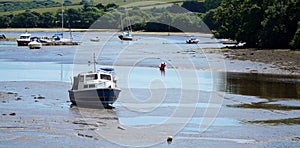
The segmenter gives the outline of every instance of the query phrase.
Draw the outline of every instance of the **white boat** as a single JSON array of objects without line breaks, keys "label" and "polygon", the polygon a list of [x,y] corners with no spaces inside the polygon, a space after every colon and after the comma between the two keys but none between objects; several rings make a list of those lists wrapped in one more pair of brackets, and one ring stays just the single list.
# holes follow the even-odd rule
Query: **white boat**
[{"label": "white boat", "polygon": [[57,33],[52,36],[53,41],[60,44],[68,44],[72,43],[72,37],[71,30],[69,30],[70,34],[70,39],[64,38],[64,6],[62,5],[61,20],[61,26],[62,24],[61,29],[62,29],[60,33]]},{"label": "white boat", "polygon": [[194,37],[189,38],[191,39],[186,40],[186,43],[191,44],[197,44],[199,41],[200,40]]},{"label": "white boat", "polygon": [[28,47],[31,49],[38,49],[42,48],[42,44],[39,38],[37,37],[31,37],[30,40],[29,44],[28,42]]},{"label": "white boat", "polygon": [[73,40],[69,39],[63,37],[63,33],[56,33],[58,34],[54,34],[52,37],[54,41],[54,42],[67,43],[72,43],[72,41]]},{"label": "white boat", "polygon": [[128,17],[128,14],[126,10],[126,19],[128,24],[126,28],[127,28],[127,31],[124,31],[123,23],[122,18],[121,16],[121,30],[123,30],[122,34],[118,36],[121,40],[126,40],[128,41],[133,40],[133,37],[131,33],[132,32],[130,20]]},{"label": "white boat", "polygon": [[71,101],[73,105],[77,105],[78,107],[97,108],[112,108],[112,104],[116,101],[121,91],[121,89],[117,87],[117,78],[115,74],[114,69],[110,68],[102,68],[96,71],[95,65],[95,61],[94,63],[94,70],[93,72],[89,72],[81,73],[76,76],[73,77],[73,81],[72,88],[68,91],[70,100]]},{"label": "white boat", "polygon": [[31,33],[30,35],[27,31],[26,33],[20,35],[19,38],[18,40],[17,38],[17,42],[18,46],[28,46],[28,44],[30,41]]},{"label": "white boat", "polygon": [[100,38],[98,37],[94,37],[96,38],[91,38],[90,41],[95,42],[99,42],[100,40]]},{"label": "white boat", "polygon": [[129,32],[124,32],[120,35],[118,37],[122,40],[133,40],[133,38],[130,32],[128,31]]},{"label": "white boat", "polygon": [[40,37],[39,37],[41,42],[44,43],[52,43],[52,39],[46,36],[42,36]]}]

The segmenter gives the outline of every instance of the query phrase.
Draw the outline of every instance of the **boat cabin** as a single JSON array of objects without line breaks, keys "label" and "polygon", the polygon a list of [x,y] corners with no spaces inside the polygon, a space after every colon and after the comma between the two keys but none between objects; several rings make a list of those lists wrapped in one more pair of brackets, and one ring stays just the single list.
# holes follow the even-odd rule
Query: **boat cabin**
[{"label": "boat cabin", "polygon": [[109,73],[99,71],[97,72],[85,73],[79,74],[79,75],[74,77],[73,87],[72,90],[80,90],[89,89],[108,88],[113,88],[117,87],[116,84],[116,77]]},{"label": "boat cabin", "polygon": [[29,39],[31,35],[32,34],[24,33],[26,34],[21,34],[19,38],[20,39]]}]

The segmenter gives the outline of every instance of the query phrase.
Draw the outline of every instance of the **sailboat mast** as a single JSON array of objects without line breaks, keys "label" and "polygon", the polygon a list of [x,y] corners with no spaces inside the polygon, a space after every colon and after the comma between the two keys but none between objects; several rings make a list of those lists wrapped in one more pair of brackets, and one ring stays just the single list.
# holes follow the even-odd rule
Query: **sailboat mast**
[{"label": "sailboat mast", "polygon": [[123,26],[122,15],[120,15],[121,21],[121,31],[125,30],[124,29]]},{"label": "sailboat mast", "polygon": [[96,60],[95,53],[93,53],[93,60],[94,68],[94,72],[96,72]]},{"label": "sailboat mast", "polygon": [[127,27],[129,32],[132,32],[131,24],[128,13],[128,11],[125,7],[126,14],[127,24],[128,22],[127,26],[128,25]]},{"label": "sailboat mast", "polygon": [[63,35],[64,29],[63,31],[64,25],[64,0],[62,0],[62,18],[61,16],[62,20],[62,37],[63,39]]}]

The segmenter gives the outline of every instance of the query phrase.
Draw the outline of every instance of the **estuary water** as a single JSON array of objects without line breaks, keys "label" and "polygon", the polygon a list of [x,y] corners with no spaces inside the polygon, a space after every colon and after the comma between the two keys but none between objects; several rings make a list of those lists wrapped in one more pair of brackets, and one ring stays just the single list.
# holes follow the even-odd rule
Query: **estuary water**
[{"label": "estuary water", "polygon": [[[75,120],[74,124],[90,125],[101,124],[97,119],[111,120],[117,118],[119,126],[113,127],[107,126],[100,130],[91,130],[97,134],[89,133],[90,127],[85,137],[92,136],[97,141],[99,135],[110,143],[125,146],[166,146],[164,142],[167,136],[174,136],[174,145],[179,147],[186,146],[195,147],[204,142],[207,147],[223,144],[227,146],[251,146],[273,147],[279,144],[285,146],[294,146],[300,143],[297,139],[300,135],[296,131],[300,129],[299,115],[300,107],[300,80],[299,76],[252,73],[239,73],[226,71],[226,62],[216,56],[209,55],[200,49],[224,47],[219,41],[206,34],[156,34],[136,34],[132,42],[120,41],[117,37],[118,33],[108,32],[73,32],[73,38],[82,43],[78,46],[45,46],[38,50],[31,50],[27,47],[18,47],[15,41],[0,41],[0,79],[1,83],[12,82],[23,83],[19,87],[11,84],[5,84],[1,89],[25,87],[26,82],[36,84],[42,89],[32,89],[53,98],[60,96],[63,100],[56,103],[54,99],[43,104],[61,112],[68,112],[82,116],[79,121]],[[90,71],[94,68],[91,62],[95,53],[98,67],[114,67],[118,76],[118,85],[122,90],[119,99],[114,105],[115,109],[106,113],[85,109],[71,109],[69,106],[67,90],[71,87],[72,76],[82,72]],[[200,39],[200,43],[196,45],[184,43],[189,36],[195,36]],[[64,120],[54,119],[58,122],[61,121],[66,127],[70,123],[65,120],[74,120],[73,115],[64,114]],[[167,62],[167,67],[164,74],[157,67],[162,62]],[[38,36],[45,35],[50,36],[53,32],[35,32],[31,34]],[[5,32],[6,36],[17,36],[22,32]],[[33,106],[32,110],[39,110],[40,107],[47,111],[42,105]],[[90,38],[99,37],[100,42],[91,42]],[[137,137],[152,137],[141,140],[137,142]],[[63,88],[52,83],[64,83]],[[10,108],[1,104],[2,108]],[[50,141],[56,141],[50,137]],[[100,140],[99,145],[104,144]],[[78,146],[84,146],[77,142]],[[79,138],[82,133],[78,132]],[[50,104],[61,104],[56,106]],[[111,145],[105,142],[104,145]]]}]

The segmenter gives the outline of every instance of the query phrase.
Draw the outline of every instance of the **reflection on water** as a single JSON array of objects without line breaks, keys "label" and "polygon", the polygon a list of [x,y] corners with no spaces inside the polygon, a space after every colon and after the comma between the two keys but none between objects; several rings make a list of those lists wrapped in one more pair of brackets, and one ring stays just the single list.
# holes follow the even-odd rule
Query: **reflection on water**
[{"label": "reflection on water", "polygon": [[235,73],[227,73],[227,80],[226,78],[227,84],[226,91],[233,94],[238,94],[252,96],[257,96],[263,98],[269,99],[271,102],[271,100],[282,99],[300,99],[300,78],[296,76],[278,75],[263,74]]},{"label": "reflection on water", "polygon": [[[259,102],[241,103],[242,104],[227,105],[228,107],[241,108],[253,109],[268,110],[274,112],[283,112],[287,111],[294,112],[300,110],[300,105],[299,101],[300,97],[300,81],[299,76],[276,75],[264,74],[252,74],[244,73],[246,74],[236,73],[227,73],[227,83],[226,92],[233,94],[237,94],[251,96],[256,96],[265,99],[265,100]],[[283,125],[281,124],[289,125],[300,124],[299,116],[295,118],[287,116],[284,118],[271,119],[267,116],[265,120],[254,120],[246,121],[246,123],[258,124],[276,125]]]}]

